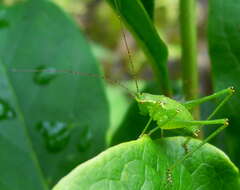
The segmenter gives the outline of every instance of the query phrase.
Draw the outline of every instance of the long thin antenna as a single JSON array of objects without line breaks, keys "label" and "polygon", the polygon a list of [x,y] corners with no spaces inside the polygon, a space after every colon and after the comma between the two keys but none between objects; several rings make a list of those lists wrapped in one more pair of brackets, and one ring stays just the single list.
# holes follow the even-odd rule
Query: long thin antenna
[{"label": "long thin antenna", "polygon": [[127,51],[128,57],[130,64],[131,68],[131,72],[133,76],[134,82],[135,80],[135,84],[137,91],[138,94],[139,92],[139,88],[137,80],[137,77],[134,70],[134,65],[132,60],[132,56],[127,42],[126,35],[125,31],[124,30],[123,24],[121,18],[120,10],[120,6],[118,0],[114,0],[117,12],[117,15],[119,19],[121,31],[123,38],[124,43]]},{"label": "long thin antenna", "polygon": [[47,69],[12,69],[9,71],[13,72],[17,72],[32,73],[39,73],[43,72],[48,73],[62,73],[75,75],[84,76],[88,76],[97,78],[101,78],[107,81],[108,81],[113,84],[117,84],[118,85],[124,89],[134,98],[135,98],[135,93],[134,93],[128,88],[119,82],[120,81],[110,79],[104,76],[96,74],[89,73],[85,73],[77,71],[67,70],[63,70]]}]

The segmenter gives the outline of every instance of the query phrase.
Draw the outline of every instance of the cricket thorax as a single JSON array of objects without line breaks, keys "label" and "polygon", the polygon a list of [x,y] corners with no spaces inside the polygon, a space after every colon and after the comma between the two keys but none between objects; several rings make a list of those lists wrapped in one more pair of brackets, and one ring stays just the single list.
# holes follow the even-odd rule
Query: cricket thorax
[{"label": "cricket thorax", "polygon": [[[181,125],[179,121],[189,121],[193,120],[193,118],[191,114],[187,109],[185,106],[178,102],[163,95],[156,95],[145,93],[140,93],[136,98],[137,101],[139,106],[140,112],[140,113],[144,115],[148,115],[153,118],[154,121],[156,121],[158,126],[163,129],[170,129],[185,128],[185,127]],[[188,127],[192,132],[192,127],[196,128],[194,127],[196,126],[186,126],[187,129]]]}]

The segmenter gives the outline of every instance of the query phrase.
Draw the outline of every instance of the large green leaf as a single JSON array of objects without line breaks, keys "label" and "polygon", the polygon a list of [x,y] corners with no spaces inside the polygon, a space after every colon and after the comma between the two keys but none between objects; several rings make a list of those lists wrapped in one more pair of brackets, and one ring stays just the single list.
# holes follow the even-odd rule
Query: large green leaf
[{"label": "large green leaf", "polygon": [[132,32],[145,52],[148,57],[151,64],[156,77],[157,78],[162,91],[165,95],[170,95],[170,87],[167,68],[167,64],[168,52],[167,48],[165,44],[159,36],[146,10],[140,1],[136,0],[127,1],[125,0],[107,0],[114,9],[116,10],[117,14],[120,14],[122,19],[126,22],[129,28]]},{"label": "large green leaf", "polygon": [[[85,73],[91,73],[98,74],[99,70],[87,44],[78,27],[57,7],[52,3],[44,0],[42,1],[30,1],[4,10],[3,17],[10,25],[0,31],[0,55],[6,68],[6,73],[1,80],[8,80],[9,86],[1,86],[0,93],[4,95],[4,91],[9,89],[14,92],[15,99],[19,106],[19,111],[25,120],[30,136],[25,138],[31,141],[41,168],[48,183],[52,185],[60,178],[67,173],[78,164],[94,156],[105,148],[105,140],[106,130],[109,124],[109,119],[108,106],[102,81],[98,78],[90,77],[59,73],[54,72],[50,73],[43,72],[33,73],[11,72],[12,69],[28,69],[33,70],[37,69],[66,70],[79,71]],[[23,164],[21,167],[29,171],[32,168],[24,163],[28,160],[17,156],[13,151],[8,153],[8,149],[1,149],[1,156],[7,154],[9,158],[7,166],[5,161],[0,162],[0,166],[5,168],[0,175],[1,180],[7,171],[10,180],[3,182],[9,184],[16,180],[22,181],[26,183],[30,180],[23,175],[20,175],[14,179],[15,171],[6,169],[15,165],[15,160],[22,159]],[[16,127],[16,131],[6,132],[2,122],[0,120],[0,131],[5,134],[4,138],[9,138],[3,146],[9,146],[15,144],[20,146],[19,153],[28,155],[29,149],[19,137],[17,126],[9,126],[13,131]],[[34,170],[28,174],[31,176],[37,175]],[[32,162],[36,163],[33,158]],[[0,187],[1,190],[6,188]]]},{"label": "large green leaf", "polygon": [[240,142],[239,138],[240,130],[239,126],[240,124],[240,120],[239,116],[240,112],[240,68],[240,36],[239,34],[240,30],[239,25],[240,27],[239,11],[240,13],[240,0],[212,0],[208,2],[210,7],[209,10],[209,49],[211,58],[213,82],[215,91],[231,86],[234,86],[236,89],[236,93],[233,97],[223,109],[222,113],[230,119],[230,126],[227,130],[227,133],[225,141],[227,144],[229,154],[239,167],[240,152],[239,146]]},{"label": "large green leaf", "polygon": [[48,189],[44,181],[43,175],[38,162],[35,154],[32,148],[27,131],[24,119],[21,114],[22,114],[18,104],[15,92],[12,87],[5,69],[4,70],[4,65],[0,62],[0,104],[0,148],[1,152],[0,161],[0,170],[2,171],[0,175],[0,189],[9,190],[30,190],[34,189],[39,190],[46,190]]},{"label": "large green leaf", "polygon": [[[224,153],[211,145],[207,144],[197,151],[182,164],[176,167],[173,171],[171,177],[167,176],[167,169],[180,158],[184,155],[184,151],[182,144],[186,139],[182,137],[174,137],[153,141],[147,136],[140,139],[118,145],[107,150],[96,157],[80,165],[58,183],[52,190],[92,190],[96,189],[101,190],[111,190],[115,189],[122,190],[161,190],[165,189],[178,190],[194,190],[198,189],[211,190],[222,189],[226,190],[239,189],[240,187],[239,174],[238,170]],[[200,141],[194,139],[190,141],[189,148],[190,150],[198,145]],[[170,181],[172,178],[172,183],[167,182],[167,177]]]}]

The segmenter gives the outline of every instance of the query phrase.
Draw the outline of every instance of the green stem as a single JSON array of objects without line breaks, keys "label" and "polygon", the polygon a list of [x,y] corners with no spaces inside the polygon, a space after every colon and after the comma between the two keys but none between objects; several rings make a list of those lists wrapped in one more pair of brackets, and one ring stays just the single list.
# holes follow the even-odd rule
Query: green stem
[{"label": "green stem", "polygon": [[[197,40],[196,19],[196,11],[195,0],[180,0],[180,22],[181,34],[182,56],[181,60],[182,66],[183,84],[183,88],[186,100],[189,100],[197,98],[199,90],[198,79],[197,57]],[[193,111],[195,117],[198,118],[198,108],[196,108]]]}]

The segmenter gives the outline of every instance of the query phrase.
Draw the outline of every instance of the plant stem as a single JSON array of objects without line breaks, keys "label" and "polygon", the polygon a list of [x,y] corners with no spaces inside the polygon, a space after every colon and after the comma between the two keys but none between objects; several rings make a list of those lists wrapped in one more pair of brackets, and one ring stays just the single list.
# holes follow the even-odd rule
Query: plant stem
[{"label": "plant stem", "polygon": [[[199,90],[198,79],[197,54],[197,40],[196,17],[196,11],[195,0],[180,0],[180,22],[181,34],[182,56],[181,60],[182,68],[183,84],[183,88],[186,100],[189,100],[194,99],[198,97]],[[197,106],[193,111],[194,116],[197,120],[199,114],[199,110]]]}]

